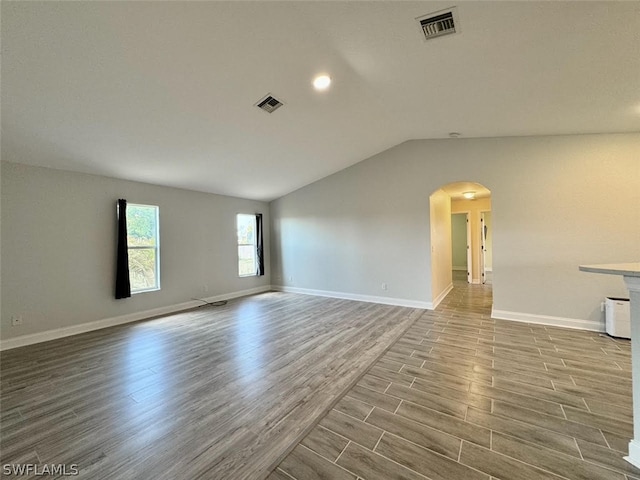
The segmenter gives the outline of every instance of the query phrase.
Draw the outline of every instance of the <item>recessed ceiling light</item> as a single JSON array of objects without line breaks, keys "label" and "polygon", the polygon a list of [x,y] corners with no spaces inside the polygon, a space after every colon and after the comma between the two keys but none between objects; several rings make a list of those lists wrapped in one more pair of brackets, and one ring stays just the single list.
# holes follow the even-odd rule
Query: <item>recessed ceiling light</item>
[{"label": "recessed ceiling light", "polygon": [[463,192],[463,197],[467,199],[474,199],[475,197],[475,192],[473,191]]},{"label": "recessed ceiling light", "polygon": [[318,75],[313,81],[313,85],[316,90],[325,90],[330,86],[331,82],[331,78],[327,75]]}]

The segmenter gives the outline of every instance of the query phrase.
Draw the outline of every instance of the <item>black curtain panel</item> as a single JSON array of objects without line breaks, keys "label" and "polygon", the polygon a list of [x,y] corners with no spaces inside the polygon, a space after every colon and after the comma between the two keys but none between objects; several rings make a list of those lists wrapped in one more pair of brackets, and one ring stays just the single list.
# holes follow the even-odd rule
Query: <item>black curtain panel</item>
[{"label": "black curtain panel", "polygon": [[127,201],[119,198],[117,206],[118,233],[117,248],[116,280],[115,293],[115,298],[118,299],[126,298],[131,296],[131,291],[129,274],[128,259],[127,227],[126,216],[126,211]]},{"label": "black curtain panel", "polygon": [[263,229],[262,214],[256,214],[256,232],[257,236],[256,241],[257,268],[256,274],[260,276],[264,276],[264,260],[263,237]]}]

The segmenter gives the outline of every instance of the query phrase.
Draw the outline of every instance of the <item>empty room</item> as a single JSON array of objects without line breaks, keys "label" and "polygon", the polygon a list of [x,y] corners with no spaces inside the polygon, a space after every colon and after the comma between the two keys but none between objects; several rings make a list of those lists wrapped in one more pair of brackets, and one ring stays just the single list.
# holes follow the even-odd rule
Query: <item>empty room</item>
[{"label": "empty room", "polygon": [[1,7],[0,336],[0,466],[2,478],[294,480],[323,479],[382,480],[640,480],[640,3],[617,1],[436,2],[434,1],[46,1],[2,1]]}]

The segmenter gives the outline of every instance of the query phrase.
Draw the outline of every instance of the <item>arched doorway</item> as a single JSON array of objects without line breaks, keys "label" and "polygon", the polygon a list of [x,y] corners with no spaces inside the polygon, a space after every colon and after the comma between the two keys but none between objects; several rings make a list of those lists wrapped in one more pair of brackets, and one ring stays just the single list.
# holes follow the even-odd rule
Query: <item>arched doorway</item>
[{"label": "arched doorway", "polygon": [[491,191],[482,184],[468,181],[460,181],[443,185],[430,196],[432,283],[432,300],[435,307],[453,287],[453,280],[464,280],[472,284],[491,283],[493,274],[493,255],[492,248],[493,240],[491,206]]}]

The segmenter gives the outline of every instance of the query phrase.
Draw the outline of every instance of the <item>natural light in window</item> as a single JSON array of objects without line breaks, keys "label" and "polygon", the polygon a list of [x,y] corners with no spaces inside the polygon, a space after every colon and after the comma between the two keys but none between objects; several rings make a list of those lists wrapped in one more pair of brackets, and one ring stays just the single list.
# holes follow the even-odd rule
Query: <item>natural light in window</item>
[{"label": "natural light in window", "polygon": [[129,204],[126,211],[130,285],[131,283],[131,293],[137,293],[160,290],[159,271],[159,210],[157,206]]},{"label": "natural light in window", "polygon": [[256,231],[256,215],[237,214],[237,232],[238,254],[238,270],[239,276],[253,276],[257,275]]}]

